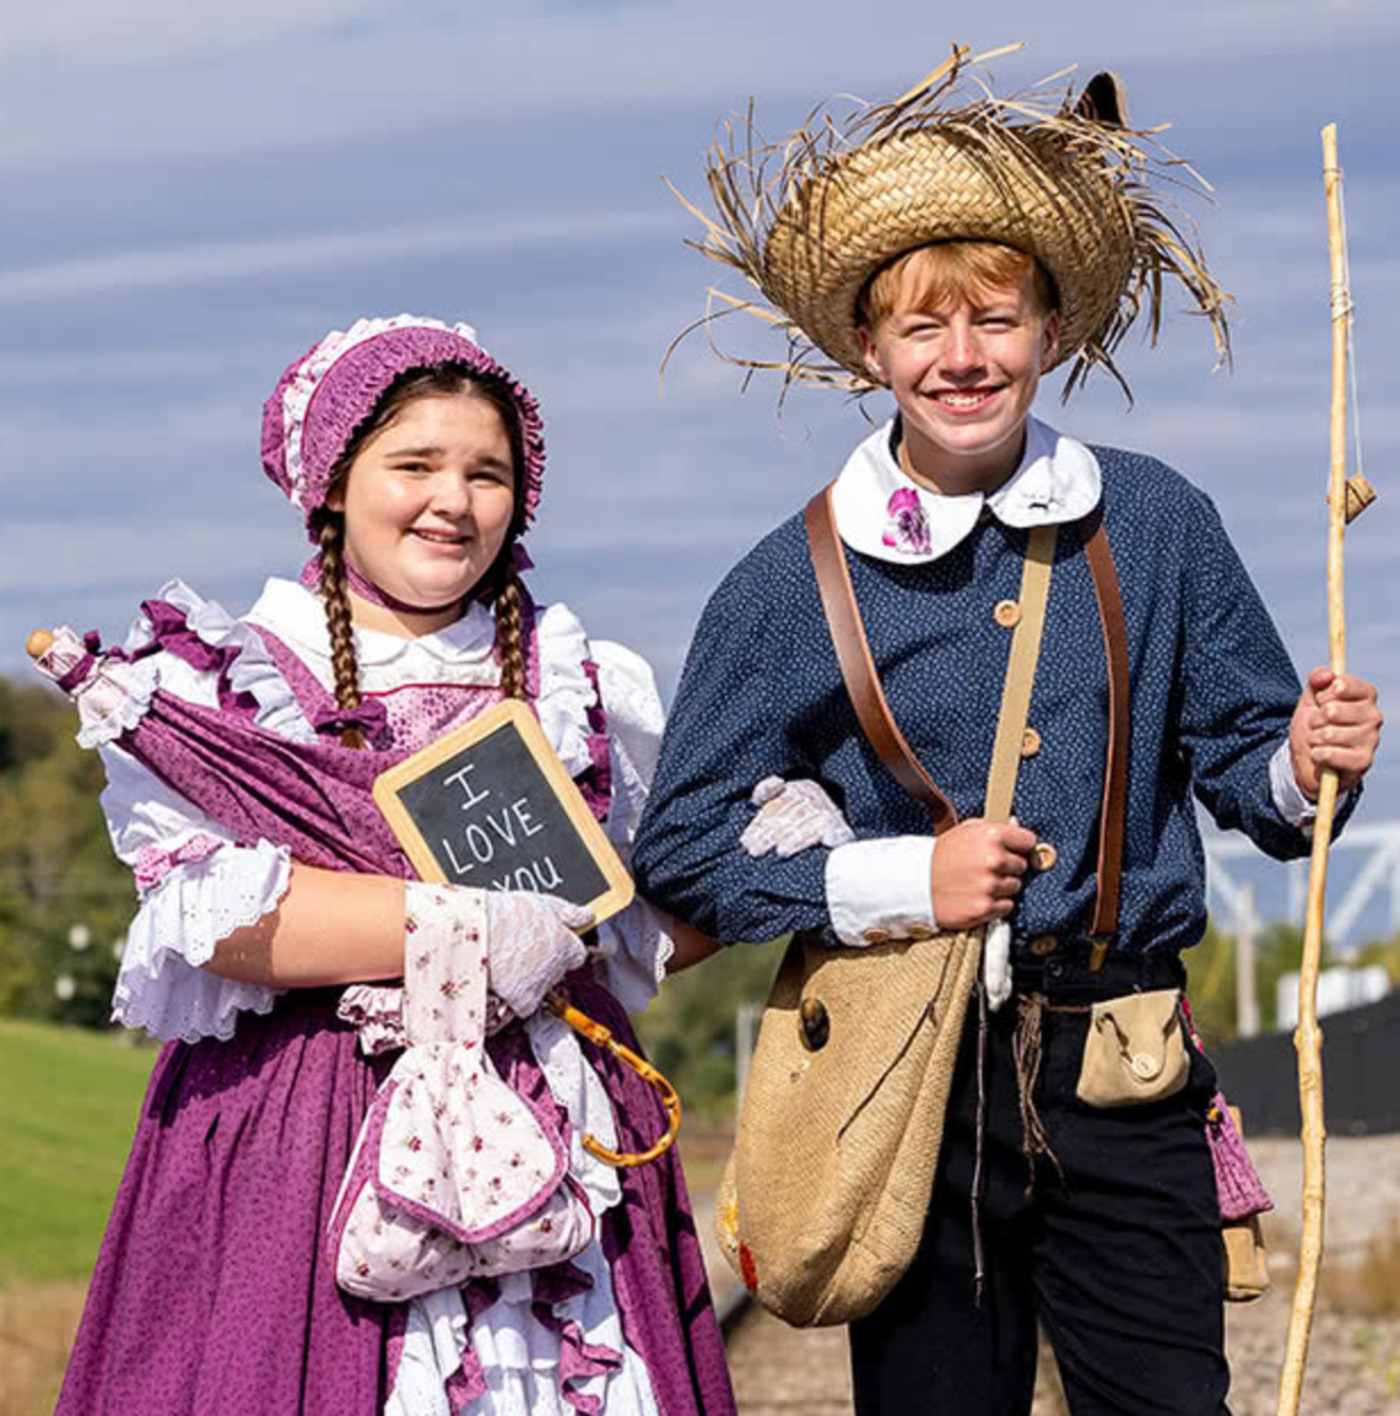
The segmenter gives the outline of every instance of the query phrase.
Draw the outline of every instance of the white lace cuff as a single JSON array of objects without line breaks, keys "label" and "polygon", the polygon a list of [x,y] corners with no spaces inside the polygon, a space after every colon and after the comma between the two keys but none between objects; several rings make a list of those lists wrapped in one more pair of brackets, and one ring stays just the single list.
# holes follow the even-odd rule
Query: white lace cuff
[{"label": "white lace cuff", "polygon": [[288,887],[291,861],[289,849],[261,839],[253,848],[226,846],[207,858],[179,865],[146,899],[129,931],[114,996],[112,1019],[132,1028],[143,1028],[160,1039],[194,1042],[206,1036],[226,1040],[232,1036],[239,1011],[269,1012],[280,990],[219,977],[203,968],[213,957],[216,944],[240,927],[252,924],[276,908]]},{"label": "white lace cuff", "polygon": [[675,941],[669,930],[669,917],[644,900],[636,899],[632,905],[599,926],[599,956],[593,969],[599,980],[621,1003],[629,1013],[641,1012],[657,994],[675,949]]},{"label": "white lace cuff", "polygon": [[832,928],[843,944],[856,946],[898,939],[929,937],[936,928],[931,898],[931,863],[935,842],[932,836],[909,836],[862,840],[837,847],[828,854],[825,869],[826,896]]}]

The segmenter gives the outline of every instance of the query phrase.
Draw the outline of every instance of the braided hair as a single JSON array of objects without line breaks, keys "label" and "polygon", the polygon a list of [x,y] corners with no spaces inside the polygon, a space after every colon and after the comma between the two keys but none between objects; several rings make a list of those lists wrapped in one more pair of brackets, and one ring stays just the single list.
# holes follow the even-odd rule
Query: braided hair
[{"label": "braided hair", "polygon": [[[518,411],[504,379],[477,373],[459,364],[444,364],[429,368],[405,370],[386,390],[367,417],[356,428],[334,466],[327,496],[328,502],[344,489],[352,463],[365,444],[411,402],[423,397],[468,393],[484,398],[500,415],[509,439],[516,479],[515,508],[504,544],[495,561],[470,594],[484,603],[495,603],[495,652],[501,667],[501,689],[507,698],[525,697],[525,666],[523,642],[523,588],[515,571],[513,549],[524,520],[524,498],[520,484],[525,464],[523,438]],[[345,564],[345,515],[324,503],[312,513],[311,526],[319,551],[318,592],[324,604],[330,641],[336,703],[347,712],[362,705]],[[348,726],[340,733],[343,746],[364,748],[363,734]]]}]

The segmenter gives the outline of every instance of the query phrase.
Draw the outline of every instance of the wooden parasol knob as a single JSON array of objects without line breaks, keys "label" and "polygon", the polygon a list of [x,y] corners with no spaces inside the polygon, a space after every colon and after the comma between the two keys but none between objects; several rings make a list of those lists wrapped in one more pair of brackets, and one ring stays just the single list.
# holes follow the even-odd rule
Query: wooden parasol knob
[{"label": "wooden parasol knob", "polygon": [[46,629],[37,629],[28,636],[25,646],[26,651],[31,658],[36,660],[46,653],[54,642],[54,634]]}]

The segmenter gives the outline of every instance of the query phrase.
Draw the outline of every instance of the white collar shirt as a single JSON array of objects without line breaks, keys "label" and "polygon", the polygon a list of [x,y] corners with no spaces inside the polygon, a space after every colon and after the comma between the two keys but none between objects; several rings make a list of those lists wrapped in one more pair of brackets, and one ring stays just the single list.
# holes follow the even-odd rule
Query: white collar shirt
[{"label": "white collar shirt", "polygon": [[918,484],[902,470],[892,447],[894,423],[888,421],[855,448],[838,478],[833,493],[833,512],[841,538],[854,551],[896,564],[919,564],[937,560],[959,545],[974,529],[985,507],[1005,525],[1022,529],[1077,521],[1100,503],[1102,478],[1098,461],[1088,447],[1030,416],[1021,461],[1012,476],[993,492],[940,495]]}]

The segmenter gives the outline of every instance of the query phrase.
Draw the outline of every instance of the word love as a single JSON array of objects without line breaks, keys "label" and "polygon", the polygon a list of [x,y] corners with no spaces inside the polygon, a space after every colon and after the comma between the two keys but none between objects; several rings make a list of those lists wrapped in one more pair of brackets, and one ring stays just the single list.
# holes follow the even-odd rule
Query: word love
[{"label": "word love", "polygon": [[465,877],[480,867],[487,868],[489,887],[501,890],[532,890],[545,893],[559,890],[563,881],[551,857],[545,854],[511,866],[498,878],[489,872],[501,848],[513,849],[544,830],[544,825],[534,819],[526,795],[498,808],[487,806],[493,795],[489,789],[478,790],[467,780],[475,765],[468,765],[442,779],[444,785],[460,787],[464,798],[459,804],[463,812],[474,813],[474,817],[463,824],[460,837],[456,842],[446,835],[441,838],[443,854],[457,877]]}]

